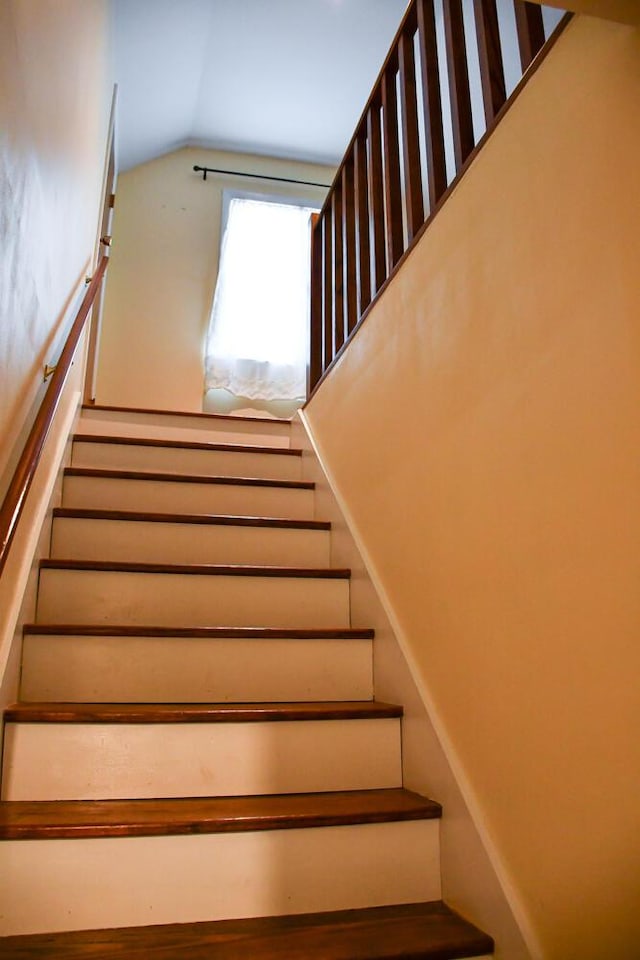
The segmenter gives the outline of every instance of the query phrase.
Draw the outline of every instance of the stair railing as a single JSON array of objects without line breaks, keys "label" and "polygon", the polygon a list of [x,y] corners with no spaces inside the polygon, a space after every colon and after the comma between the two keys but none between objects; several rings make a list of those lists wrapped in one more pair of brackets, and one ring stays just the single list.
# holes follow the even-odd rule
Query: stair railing
[{"label": "stair railing", "polygon": [[[423,233],[506,110],[572,16],[567,13],[546,42],[541,6],[525,0],[512,0],[521,68],[520,81],[507,98],[498,0],[473,0],[473,25],[464,21],[463,0],[441,0],[443,22],[437,26],[435,0],[414,0],[408,8],[321,211],[312,224],[311,307],[309,394],[315,389],[362,322],[374,302]],[[486,131],[476,138],[469,76],[471,43],[476,47]],[[448,107],[444,107],[442,78],[448,88]],[[451,157],[447,170],[447,140]]]},{"label": "stair railing", "polygon": [[56,366],[53,370],[50,381],[8,488],[0,510],[0,575],[4,569],[11,545],[50,430],[54,419],[82,332],[101,285],[110,258],[105,255],[100,260],[79,308]]}]

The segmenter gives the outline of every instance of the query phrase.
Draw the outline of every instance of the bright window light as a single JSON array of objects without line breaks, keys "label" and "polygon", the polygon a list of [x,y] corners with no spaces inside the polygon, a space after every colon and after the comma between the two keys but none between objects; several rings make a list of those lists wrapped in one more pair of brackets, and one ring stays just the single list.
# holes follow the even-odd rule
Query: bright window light
[{"label": "bright window light", "polygon": [[247,199],[233,198],[230,202],[227,222],[222,242],[219,273],[214,298],[206,351],[206,389],[223,387],[238,396],[267,400],[304,398],[306,391],[306,371],[308,355],[309,278],[310,272],[310,216],[315,208]]}]

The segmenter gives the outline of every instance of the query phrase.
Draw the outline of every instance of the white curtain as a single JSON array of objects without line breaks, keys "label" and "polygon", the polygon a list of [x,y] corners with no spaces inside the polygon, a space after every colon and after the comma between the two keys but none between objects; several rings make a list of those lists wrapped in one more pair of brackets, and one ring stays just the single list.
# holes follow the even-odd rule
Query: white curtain
[{"label": "white curtain", "polygon": [[230,201],[227,223],[222,242],[219,271],[207,339],[205,363],[205,389],[225,388],[236,395],[253,399],[275,400],[304,398],[306,391],[306,369],[308,354],[309,281],[310,271],[310,216],[312,208],[235,198]]}]

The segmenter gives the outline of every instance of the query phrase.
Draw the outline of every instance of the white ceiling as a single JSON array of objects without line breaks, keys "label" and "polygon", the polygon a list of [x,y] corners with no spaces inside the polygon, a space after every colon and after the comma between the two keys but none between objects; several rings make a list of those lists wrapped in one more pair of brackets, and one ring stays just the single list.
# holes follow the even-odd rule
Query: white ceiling
[{"label": "white ceiling", "polygon": [[113,73],[119,86],[118,129],[120,169],[126,169],[184,145],[205,146],[334,164],[340,161],[407,5],[407,0],[112,0]]}]

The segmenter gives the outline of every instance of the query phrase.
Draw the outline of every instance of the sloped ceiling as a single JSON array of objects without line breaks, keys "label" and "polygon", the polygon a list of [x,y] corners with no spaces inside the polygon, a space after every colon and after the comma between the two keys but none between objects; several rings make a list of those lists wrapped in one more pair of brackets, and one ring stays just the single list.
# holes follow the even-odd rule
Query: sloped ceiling
[{"label": "sloped ceiling", "polygon": [[404,12],[407,0],[111,0],[113,75],[119,87],[118,131],[120,167],[125,170],[183,145],[206,146],[332,164],[337,163],[344,152]]}]

